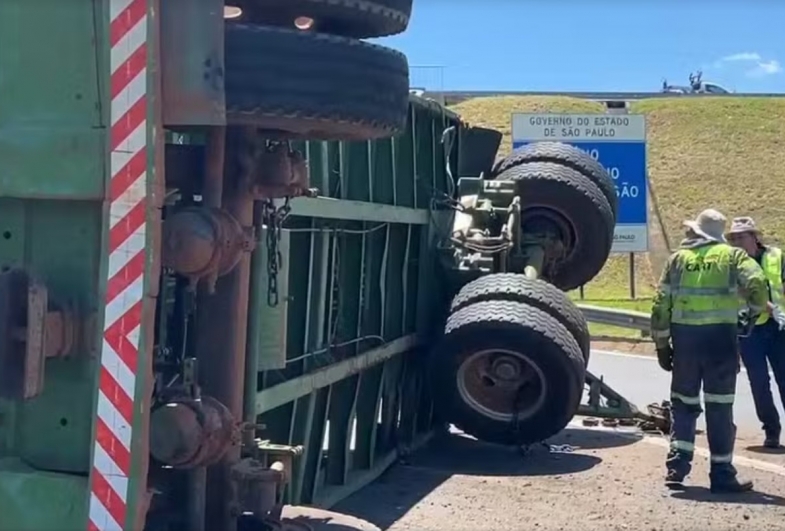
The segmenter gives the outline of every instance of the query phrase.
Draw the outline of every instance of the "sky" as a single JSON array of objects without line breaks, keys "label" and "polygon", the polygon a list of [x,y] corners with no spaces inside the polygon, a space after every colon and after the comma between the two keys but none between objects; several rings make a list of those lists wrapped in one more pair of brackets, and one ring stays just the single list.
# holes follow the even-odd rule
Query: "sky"
[{"label": "sky", "polygon": [[414,9],[409,28],[405,33],[376,41],[406,53],[409,59],[412,87],[434,90],[575,91],[619,92],[635,91],[654,92],[660,90],[664,78],[671,84],[687,85],[689,72],[703,69],[703,81],[712,81],[737,92],[785,92],[785,0],[414,0]]}]

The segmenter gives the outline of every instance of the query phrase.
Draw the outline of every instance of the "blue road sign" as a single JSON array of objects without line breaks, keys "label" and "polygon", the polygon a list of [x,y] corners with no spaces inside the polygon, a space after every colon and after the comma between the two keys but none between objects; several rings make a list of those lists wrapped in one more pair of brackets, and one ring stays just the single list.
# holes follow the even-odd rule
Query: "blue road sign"
[{"label": "blue road sign", "polygon": [[645,119],[644,115],[618,115],[538,114],[514,113],[512,119],[512,133],[513,149],[530,143],[544,141],[556,141],[570,144],[587,152],[607,169],[615,183],[619,203],[614,239],[613,252],[644,252],[648,250],[648,217]]}]

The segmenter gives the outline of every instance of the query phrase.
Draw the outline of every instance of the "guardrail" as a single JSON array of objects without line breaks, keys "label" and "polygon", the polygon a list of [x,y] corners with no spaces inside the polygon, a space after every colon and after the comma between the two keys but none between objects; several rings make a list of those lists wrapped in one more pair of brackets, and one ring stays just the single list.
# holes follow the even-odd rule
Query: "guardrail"
[{"label": "guardrail", "polygon": [[596,306],[579,304],[578,307],[583,313],[587,321],[595,323],[609,325],[638,330],[648,334],[650,331],[650,314],[642,312],[627,310],[622,310]]}]

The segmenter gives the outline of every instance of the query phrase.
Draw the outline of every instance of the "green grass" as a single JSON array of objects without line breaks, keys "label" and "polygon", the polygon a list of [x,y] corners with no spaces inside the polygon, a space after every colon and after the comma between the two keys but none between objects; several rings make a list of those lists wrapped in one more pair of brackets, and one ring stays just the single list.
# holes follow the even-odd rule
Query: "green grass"
[{"label": "green grass", "polygon": [[[747,215],[754,217],[768,239],[780,243],[785,241],[785,191],[781,188],[785,180],[785,98],[677,98],[642,100],[632,105],[631,112],[647,115],[648,161],[651,186],[658,200],[663,225],[672,246],[678,245],[682,235],[682,222],[708,207],[717,208],[729,217]],[[604,106],[598,103],[563,97],[499,97],[468,100],[452,107],[470,124],[494,128],[505,134],[499,155],[505,156],[511,149],[510,124],[512,112],[549,112],[604,113]],[[614,301],[614,306],[629,296],[628,258],[625,254],[611,257],[601,274],[585,287],[586,299]],[[638,256],[636,276],[637,296],[651,297],[659,268],[648,255]],[[660,251],[667,251],[662,241]]]},{"label": "green grass", "polygon": [[729,216],[752,215],[769,239],[780,243],[785,240],[785,210],[782,206],[785,195],[782,186],[785,181],[785,98],[729,98],[703,98],[646,100],[633,104],[632,112],[646,114],[648,129],[648,154],[650,178],[661,207],[663,221],[672,243],[676,244],[681,236],[681,222],[686,218],[693,218],[701,209],[715,207]]}]

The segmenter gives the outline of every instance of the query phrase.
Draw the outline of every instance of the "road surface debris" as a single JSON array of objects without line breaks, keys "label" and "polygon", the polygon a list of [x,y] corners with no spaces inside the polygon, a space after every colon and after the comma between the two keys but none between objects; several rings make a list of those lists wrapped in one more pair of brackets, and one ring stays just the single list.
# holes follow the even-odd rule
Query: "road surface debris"
[{"label": "road surface debris", "polygon": [[[741,529],[785,530],[785,455],[754,453],[754,434],[738,440],[737,465],[741,473],[755,481],[756,492],[740,495],[712,495],[708,489],[708,454],[704,449],[696,455],[693,471],[683,491],[671,491],[664,486],[664,461],[668,443],[664,436],[647,434],[636,428],[583,427],[580,419],[575,419],[568,429],[544,445],[533,446],[523,458],[515,449],[485,444],[458,433],[451,433],[411,458],[408,465],[395,467],[376,482],[340,504],[336,510],[361,517],[388,531],[434,531],[448,529],[456,531],[508,530],[569,531],[579,528],[583,531],[727,531]],[[705,450],[706,440],[700,437],[698,442]]]}]

